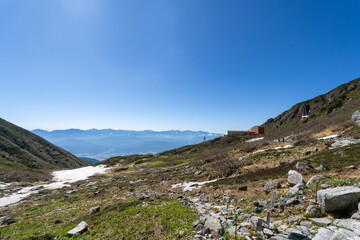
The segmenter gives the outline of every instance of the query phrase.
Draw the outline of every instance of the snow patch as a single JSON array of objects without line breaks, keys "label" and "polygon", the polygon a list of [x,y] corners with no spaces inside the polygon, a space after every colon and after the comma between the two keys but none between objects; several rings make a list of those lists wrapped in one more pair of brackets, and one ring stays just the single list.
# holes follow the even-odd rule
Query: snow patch
[{"label": "snow patch", "polygon": [[258,137],[260,138],[256,138],[250,139],[244,142],[250,143],[251,142],[259,141],[264,139],[264,137]]},{"label": "snow patch", "polygon": [[326,140],[338,137],[340,135],[336,134],[335,135],[325,136],[327,137],[318,138],[318,140]]},{"label": "snow patch", "polygon": [[253,153],[258,153],[263,152],[269,150],[276,150],[283,149],[292,148],[295,146],[291,144],[287,145],[279,147],[264,149],[258,150]]},{"label": "snow patch", "polygon": [[[108,168],[104,165],[100,165],[98,166],[92,166],[75,169],[69,170],[54,171],[52,174],[54,176],[53,180],[56,181],[48,184],[46,184],[33,186],[29,187],[25,187],[13,194],[0,198],[0,209],[5,207],[11,205],[15,204],[26,198],[30,195],[38,192],[43,189],[49,189],[49,190],[61,188],[65,187],[70,185],[66,183],[70,183],[75,182],[80,180],[84,180],[93,175],[98,174],[103,174]],[[0,184],[1,186],[6,184]]]},{"label": "snow patch", "polygon": [[108,168],[107,169],[105,165],[101,165],[97,166],[90,166],[76,169],[68,170],[56,171],[51,174],[54,176],[53,180],[57,182],[68,182],[70,183],[78,181],[87,179],[87,178],[96,174],[103,174]]},{"label": "snow patch", "polygon": [[200,189],[202,185],[213,182],[217,181],[217,179],[214,179],[214,180],[199,182],[190,182],[180,183],[172,185],[172,188],[183,188],[183,192],[190,191],[192,191],[194,189]]},{"label": "snow patch", "polygon": [[12,184],[13,183],[8,183],[0,182],[0,189],[2,189]]},{"label": "snow patch", "polygon": [[294,147],[294,145],[290,144],[288,145],[287,145],[279,147],[273,148],[276,150],[281,149],[285,149]]}]

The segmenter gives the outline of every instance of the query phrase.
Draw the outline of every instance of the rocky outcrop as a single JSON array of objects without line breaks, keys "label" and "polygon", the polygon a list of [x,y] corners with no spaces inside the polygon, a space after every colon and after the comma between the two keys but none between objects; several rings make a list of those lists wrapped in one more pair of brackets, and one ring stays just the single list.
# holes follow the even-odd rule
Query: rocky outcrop
[{"label": "rocky outcrop", "polygon": [[360,201],[360,188],[356,186],[347,186],[343,187],[329,188],[327,189],[318,191],[317,194],[317,198],[321,208],[327,212],[332,212],[344,210],[354,206]]}]

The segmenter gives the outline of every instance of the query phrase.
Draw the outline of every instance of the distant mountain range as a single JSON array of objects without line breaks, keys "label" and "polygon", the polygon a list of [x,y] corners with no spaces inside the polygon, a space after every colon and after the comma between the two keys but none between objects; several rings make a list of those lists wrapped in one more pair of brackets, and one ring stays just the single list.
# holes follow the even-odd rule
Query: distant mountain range
[{"label": "distant mountain range", "polygon": [[45,130],[38,129],[31,131],[34,133],[74,154],[79,157],[86,158],[93,158],[99,160],[103,160],[113,156],[124,155],[137,154],[156,153],[176,148],[183,146],[202,142],[204,139],[208,140],[224,135],[220,133],[212,133],[204,131],[180,131],[176,130],[164,131],[153,131],[149,130],[141,131],[102,129],[103,130],[94,129],[86,130],[74,129],[47,131]]}]

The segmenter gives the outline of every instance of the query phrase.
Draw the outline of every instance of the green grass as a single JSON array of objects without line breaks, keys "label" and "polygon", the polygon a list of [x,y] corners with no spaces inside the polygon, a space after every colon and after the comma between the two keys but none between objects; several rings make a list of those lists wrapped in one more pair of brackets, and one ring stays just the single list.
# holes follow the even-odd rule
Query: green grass
[{"label": "green grass", "polygon": [[326,149],[320,152],[310,156],[302,160],[306,160],[315,167],[319,166],[321,164],[325,165],[331,169],[336,169],[351,165],[356,165],[360,164],[360,158],[359,160],[360,152],[360,144],[356,144],[356,145],[345,146],[345,147],[333,149]]},{"label": "green grass", "polygon": [[95,226],[91,229],[91,234],[95,234],[99,238],[105,238],[110,237],[116,239],[172,239],[178,236],[179,231],[184,230],[189,235],[192,228],[191,224],[197,217],[193,210],[181,204],[175,200],[166,200],[159,203],[159,205],[151,205],[144,207],[134,206],[140,202],[131,202],[126,205],[120,204],[105,210],[108,214],[103,214],[96,218]]},{"label": "green grass", "polygon": [[[141,207],[142,202],[137,200],[131,200],[124,202],[113,203],[94,215],[87,216],[88,209],[92,207],[92,203],[82,198],[78,198],[78,202],[72,203],[65,201],[54,201],[47,204],[45,199],[42,204],[37,205],[33,202],[31,207],[25,210],[22,214],[15,217],[17,222],[13,224],[0,229],[0,239],[53,239],[49,237],[59,237],[59,239],[66,239],[65,234],[83,220],[89,224],[89,230],[81,236],[76,236],[70,239],[172,239],[178,236],[179,231],[186,231],[186,237],[190,235],[192,228],[191,223],[198,218],[193,209],[183,205],[179,201],[166,198],[156,199],[150,199],[147,206]],[[64,222],[60,224],[54,224],[55,219],[60,219]]]}]

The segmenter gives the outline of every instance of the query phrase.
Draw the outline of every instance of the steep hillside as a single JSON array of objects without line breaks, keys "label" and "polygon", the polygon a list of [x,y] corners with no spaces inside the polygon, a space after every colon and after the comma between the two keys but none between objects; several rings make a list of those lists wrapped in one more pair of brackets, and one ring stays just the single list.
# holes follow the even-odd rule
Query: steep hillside
[{"label": "steep hillside", "polygon": [[50,143],[38,136],[30,132],[15,125],[0,118],[0,181],[19,180],[28,178],[43,179],[48,175],[38,170],[50,169],[74,168],[88,165],[84,161],[76,157],[62,149]]},{"label": "steep hillside", "polygon": [[351,122],[351,117],[352,113],[360,108],[360,78],[357,78],[332,90],[327,93],[297,104],[290,109],[277,116],[266,121],[263,125],[266,131],[266,135],[270,137],[283,137],[291,134],[317,132],[327,128],[334,128],[338,130],[345,130]]}]

